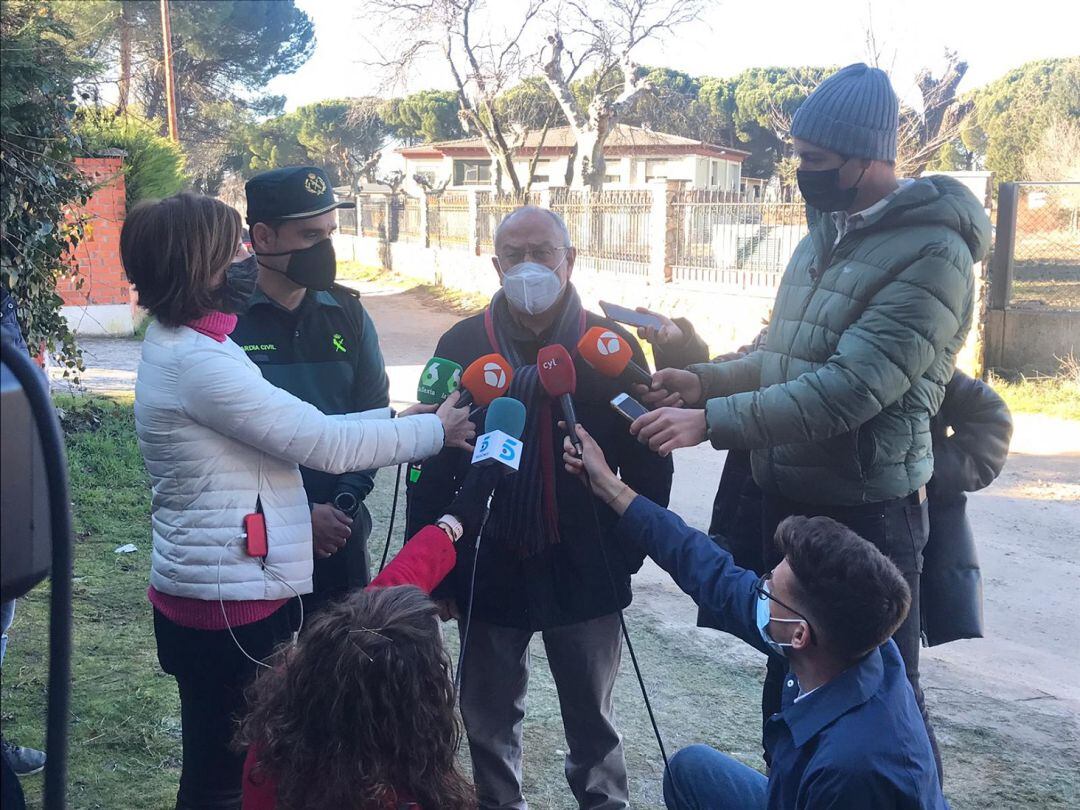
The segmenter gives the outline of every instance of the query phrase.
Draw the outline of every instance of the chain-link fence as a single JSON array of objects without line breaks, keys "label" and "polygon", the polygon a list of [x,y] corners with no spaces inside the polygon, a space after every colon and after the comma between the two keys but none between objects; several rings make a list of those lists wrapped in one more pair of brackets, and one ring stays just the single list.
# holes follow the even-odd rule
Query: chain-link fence
[{"label": "chain-link fence", "polygon": [[[999,195],[998,230],[995,241],[995,284],[1005,284],[1007,293],[998,292],[998,303],[1012,308],[1069,310],[1080,311],[1080,182],[1039,183],[1024,182],[1002,185]],[[1007,255],[998,255],[1011,250],[1011,264]],[[1011,275],[1011,286],[1006,280]]]}]

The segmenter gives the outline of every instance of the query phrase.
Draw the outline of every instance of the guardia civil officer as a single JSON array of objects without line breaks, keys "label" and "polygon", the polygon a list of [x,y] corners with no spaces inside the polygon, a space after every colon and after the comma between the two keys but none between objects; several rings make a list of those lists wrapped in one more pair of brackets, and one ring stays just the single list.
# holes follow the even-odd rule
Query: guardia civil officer
[{"label": "guardia civil officer", "polygon": [[[246,184],[247,218],[252,246],[259,262],[258,289],[232,336],[269,381],[330,415],[355,412],[388,406],[388,381],[376,331],[356,292],[336,283],[336,256],[331,238],[337,227],[336,209],[356,207],[354,203],[337,201],[326,172],[315,166],[279,168],[256,175]],[[300,467],[311,511],[314,549],[314,591],[304,602],[310,611],[369,582],[368,542],[372,519],[363,501],[374,486],[374,470],[335,475]]]}]

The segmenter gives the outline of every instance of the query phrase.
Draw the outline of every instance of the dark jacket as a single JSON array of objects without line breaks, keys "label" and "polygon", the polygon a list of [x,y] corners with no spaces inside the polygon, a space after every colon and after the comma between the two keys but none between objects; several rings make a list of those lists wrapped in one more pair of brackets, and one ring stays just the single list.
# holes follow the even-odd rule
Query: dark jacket
[{"label": "dark jacket", "polygon": [[[477,619],[497,625],[536,630],[582,622],[626,607],[631,601],[630,576],[642,565],[643,553],[617,541],[612,531],[617,518],[610,509],[590,497],[581,482],[566,472],[562,462],[563,432],[554,425],[551,451],[556,460],[555,471],[560,540],[532,557],[522,558],[506,538],[494,536],[489,526],[480,542],[472,613]],[[574,399],[578,420],[600,444],[608,460],[628,484],[661,504],[668,502],[673,468],[671,459],[657,456],[629,435],[627,420],[612,409],[609,400],[621,391],[618,385],[577,361],[577,390]],[[408,537],[444,513],[469,465],[470,455],[453,447],[424,462],[419,480],[408,487]],[[487,337],[482,313],[455,324],[440,340],[434,354],[466,367],[475,359],[494,350]],[[469,538],[459,542],[458,564],[441,593],[455,596],[464,610],[475,545]],[[647,363],[636,340],[612,321],[588,312],[585,328],[601,325],[622,335],[634,348],[634,361],[644,367]],[[535,362],[536,352],[549,342],[543,337],[520,341],[522,356]],[[593,517],[594,502],[603,538],[598,540]],[[559,407],[553,408],[553,419],[559,419]],[[499,499],[502,488],[496,489],[494,498]]]},{"label": "dark jacket", "polygon": [[924,565],[920,585],[921,610],[927,643],[932,646],[963,638],[979,638],[983,636],[981,578],[973,533],[966,514],[966,493],[984,488],[996,479],[1005,464],[1012,432],[1011,415],[1005,402],[985,383],[957,371],[948,385],[941,409],[931,422],[934,453],[934,474],[927,486],[930,532],[924,555]]},{"label": "dark jacket", "polygon": [[[258,290],[248,311],[241,315],[231,337],[260,369],[265,379],[328,414],[343,414],[385,407],[389,404],[388,381],[375,327],[355,291],[337,284],[329,291],[308,291],[298,309],[289,311]],[[353,533],[345,548],[330,557],[315,561],[314,586],[316,593],[336,592],[368,583],[369,576],[366,543],[372,520],[362,501],[373,488],[375,470],[357,471],[336,475],[303,467],[299,468],[310,504],[330,503],[338,493],[349,492],[361,502],[354,519]]]},{"label": "dark jacket", "polygon": [[[928,736],[895,641],[889,640],[836,677],[795,702],[801,688],[792,673],[785,677],[781,710],[766,722],[764,738],[770,769],[766,806],[771,810],[798,808],[833,808],[837,810],[863,810],[867,808],[909,808],[913,810],[947,810]],[[638,496],[623,515],[616,529],[625,543],[642,547],[695,602],[717,617],[719,627],[762,652],[768,652],[756,622],[758,574],[736,566],[731,556],[669,511]]]},{"label": "dark jacket", "polygon": [[764,347],[729,363],[697,365],[708,399],[706,410],[709,437],[717,448],[750,448],[755,479],[765,492],[807,503],[845,507],[906,497],[925,485],[933,473],[929,419],[937,411],[973,317],[973,264],[986,256],[991,228],[981,202],[955,178],[933,176],[915,180],[837,241],[837,229],[829,215],[814,216],[808,236],[800,242],[781,280]]},{"label": "dark jacket", "polygon": [[27,346],[24,340],[17,317],[17,303],[6,287],[0,286],[0,333],[4,340],[10,341],[15,347],[27,352]]}]

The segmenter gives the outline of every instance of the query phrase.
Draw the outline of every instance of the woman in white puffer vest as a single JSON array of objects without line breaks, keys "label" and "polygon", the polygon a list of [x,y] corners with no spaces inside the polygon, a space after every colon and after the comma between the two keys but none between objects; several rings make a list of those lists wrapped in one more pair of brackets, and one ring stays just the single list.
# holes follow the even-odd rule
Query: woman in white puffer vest
[{"label": "woman in white puffer vest", "polygon": [[[155,318],[144,339],[135,392],[135,418],[139,444],[151,478],[153,547],[150,591],[159,661],[165,671],[177,678],[181,701],[184,759],[177,807],[239,807],[243,756],[229,749],[235,717],[243,704],[242,693],[260,663],[294,630],[298,618],[286,606],[290,598],[311,591],[313,551],[310,512],[298,465],[333,473],[389,466],[433,456],[445,445],[467,447],[475,432],[465,409],[455,409],[456,394],[432,414],[430,406],[416,406],[393,420],[388,410],[329,416],[264,380],[259,369],[228,336],[255,287],[257,266],[241,245],[241,223],[237,211],[214,199],[186,193],[134,208],[120,233],[122,262],[142,304]],[[249,546],[246,521],[265,521],[266,553]]]}]

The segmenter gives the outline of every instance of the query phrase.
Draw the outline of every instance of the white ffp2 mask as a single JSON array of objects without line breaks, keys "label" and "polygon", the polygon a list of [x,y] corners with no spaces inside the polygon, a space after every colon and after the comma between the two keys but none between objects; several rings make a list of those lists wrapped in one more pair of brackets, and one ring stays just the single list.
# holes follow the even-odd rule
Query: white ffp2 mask
[{"label": "white ffp2 mask", "polygon": [[530,261],[518,264],[505,271],[502,281],[502,287],[509,302],[517,310],[532,315],[538,315],[550,309],[557,301],[564,288],[565,284],[557,272],[562,262],[553,269],[539,263]]}]

